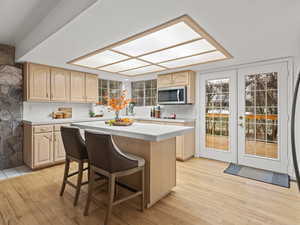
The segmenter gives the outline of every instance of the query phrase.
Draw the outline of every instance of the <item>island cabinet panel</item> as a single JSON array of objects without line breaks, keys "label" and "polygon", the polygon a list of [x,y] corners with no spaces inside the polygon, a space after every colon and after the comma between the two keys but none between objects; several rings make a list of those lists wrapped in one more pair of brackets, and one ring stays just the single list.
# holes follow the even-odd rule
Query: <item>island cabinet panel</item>
[{"label": "island cabinet panel", "polygon": [[26,86],[25,91],[26,89],[25,96],[25,100],[36,101],[50,101],[50,68],[46,66],[33,64],[29,64],[25,69],[25,79],[24,79],[26,83],[25,86]]},{"label": "island cabinet panel", "polygon": [[70,101],[70,77],[71,73],[68,71],[63,69],[51,68],[51,101],[62,102],[66,102]]},{"label": "island cabinet panel", "polygon": [[32,126],[24,123],[24,152],[23,150],[24,158],[24,163],[33,169],[43,168],[49,166],[59,163],[64,162],[65,158],[65,151],[62,140],[60,129],[61,125],[68,125],[70,124],[42,125]]},{"label": "island cabinet panel", "polygon": [[95,103],[99,101],[99,97],[98,82],[98,76],[93,74],[88,74],[88,72],[85,76],[85,82],[86,100],[88,102]]},{"label": "island cabinet panel", "polygon": [[[148,208],[167,195],[176,185],[176,151],[175,153],[176,138],[172,138],[164,140],[157,142],[151,142],[143,140],[124,137],[118,136],[113,137],[117,145],[122,151],[137,155],[145,159],[145,193],[146,203]],[[132,188],[137,189],[141,189],[141,181],[140,176],[142,175],[137,173],[120,179],[118,181]]]},{"label": "island cabinet panel", "polygon": [[181,71],[173,73],[158,75],[157,80],[157,84],[158,88],[175,87],[180,86],[184,86],[186,87],[187,95],[187,103],[190,104],[194,104],[195,102],[195,76],[196,76],[194,71],[193,71],[187,70],[189,71]]},{"label": "island cabinet panel", "polygon": [[[194,157],[195,151],[195,133],[194,131],[184,135],[176,137],[176,159],[180,161],[185,161],[193,157]],[[136,120],[137,122],[146,123],[156,124],[167,125],[183,126],[187,126],[194,127],[196,123],[192,122],[183,122],[185,123],[179,122],[167,122],[163,121],[147,120]]]},{"label": "island cabinet panel", "polygon": [[80,72],[72,71],[71,74],[71,101],[74,102],[86,102],[85,87],[86,87],[85,82],[85,74]]}]

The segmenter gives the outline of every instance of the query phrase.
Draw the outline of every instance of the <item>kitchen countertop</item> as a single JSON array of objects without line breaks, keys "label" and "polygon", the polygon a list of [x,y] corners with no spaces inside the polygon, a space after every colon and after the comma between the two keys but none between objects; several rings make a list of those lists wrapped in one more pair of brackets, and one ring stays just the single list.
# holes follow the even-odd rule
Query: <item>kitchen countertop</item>
[{"label": "kitchen countertop", "polygon": [[111,126],[107,124],[103,121],[92,121],[94,122],[73,123],[70,125],[78,127],[82,129],[90,130],[94,130],[107,133],[111,135],[127,137],[131,138],[140,139],[148,141],[155,141],[155,142],[175,137],[180,136],[193,131],[195,127],[179,126],[170,125],[150,124],[136,122],[130,126]]},{"label": "kitchen countertop", "polygon": [[[99,121],[103,121],[113,119],[113,117],[99,117],[95,118],[88,117],[84,118],[80,118],[60,119],[50,119],[52,118],[40,120],[31,119],[27,119],[23,120],[23,123],[30,125],[41,125],[56,124],[71,123],[82,122]],[[147,117],[133,116],[121,116],[124,117],[131,118],[137,120],[159,121],[164,122],[184,123],[189,122],[193,122],[196,120],[194,119],[184,119],[180,118],[176,119],[172,119],[154,118]]]}]

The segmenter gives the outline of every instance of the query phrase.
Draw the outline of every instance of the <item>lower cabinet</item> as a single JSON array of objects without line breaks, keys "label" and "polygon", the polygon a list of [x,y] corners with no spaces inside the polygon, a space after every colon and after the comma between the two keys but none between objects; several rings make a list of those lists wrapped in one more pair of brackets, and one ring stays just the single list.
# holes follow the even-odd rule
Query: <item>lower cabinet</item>
[{"label": "lower cabinet", "polygon": [[62,139],[61,132],[54,132],[54,162],[60,162],[65,160],[65,151]]},{"label": "lower cabinet", "polygon": [[33,155],[33,163],[35,167],[38,167],[45,164],[49,164],[53,162],[53,137],[52,133],[40,133],[38,134],[34,134],[33,141],[34,154]]},{"label": "lower cabinet", "polygon": [[[194,157],[195,151],[195,133],[194,131],[184,135],[176,137],[176,159],[182,161],[184,161]],[[183,122],[185,123],[173,122],[158,121],[150,120],[136,120],[139,122],[156,124],[167,125],[185,126],[189,126],[194,127],[196,123],[192,122]]]},{"label": "lower cabinet", "polygon": [[58,125],[50,125],[32,126],[25,124],[24,127],[24,149],[23,153],[24,159],[24,163],[33,169],[41,168],[59,163],[64,162],[65,158],[65,152],[60,131],[57,129]]}]

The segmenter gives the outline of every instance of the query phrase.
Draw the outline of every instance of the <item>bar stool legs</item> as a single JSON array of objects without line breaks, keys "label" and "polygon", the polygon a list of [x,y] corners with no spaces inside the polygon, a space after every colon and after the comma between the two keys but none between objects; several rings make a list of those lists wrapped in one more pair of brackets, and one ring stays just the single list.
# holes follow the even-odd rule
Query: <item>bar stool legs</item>
[{"label": "bar stool legs", "polygon": [[107,225],[109,222],[110,217],[111,215],[112,207],[114,202],[115,190],[115,178],[116,178],[114,174],[111,174],[109,178],[109,195],[108,202],[107,211],[105,219],[105,223],[103,224]]},{"label": "bar stool legs", "polygon": [[94,189],[95,177],[95,171],[92,169],[90,169],[89,183],[88,186],[88,193],[86,205],[85,207],[84,216],[88,216],[88,214],[90,203],[92,198],[92,194]]},{"label": "bar stool legs", "polygon": [[64,174],[62,187],[61,188],[60,196],[63,196],[65,189],[66,185],[69,172],[70,164],[70,160],[68,159],[66,159],[65,164]]},{"label": "bar stool legs", "polygon": [[83,171],[83,162],[79,162],[78,176],[77,181],[76,193],[75,195],[74,206],[76,206],[77,205],[80,192],[82,183]]}]

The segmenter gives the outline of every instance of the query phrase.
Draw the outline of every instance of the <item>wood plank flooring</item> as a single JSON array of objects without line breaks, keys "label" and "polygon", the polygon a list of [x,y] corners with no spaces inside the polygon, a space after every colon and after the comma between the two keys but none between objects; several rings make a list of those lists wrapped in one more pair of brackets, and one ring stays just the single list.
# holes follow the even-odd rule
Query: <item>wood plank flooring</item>
[{"label": "wood plank flooring", "polygon": [[[300,225],[300,196],[294,182],[291,189],[283,188],[222,173],[228,164],[204,159],[193,159],[183,163],[177,162],[177,187],[164,199],[143,213],[139,211],[138,199],[123,203],[113,208],[112,225],[240,225]],[[86,197],[86,186],[83,190],[77,207],[73,207],[74,189],[67,187],[64,197],[58,197],[63,173],[63,165],[34,172],[23,176],[0,181],[0,225],[95,225],[104,224],[106,192],[99,190],[97,196],[98,201],[91,204],[90,216],[84,218],[83,213]]]}]

